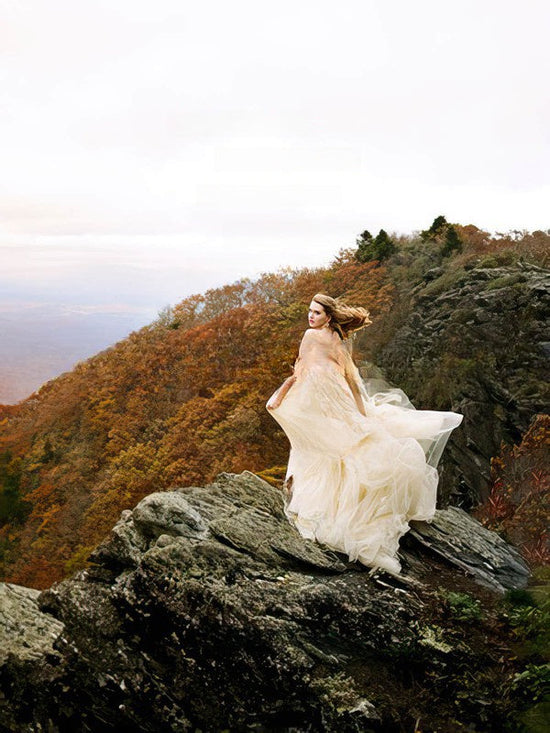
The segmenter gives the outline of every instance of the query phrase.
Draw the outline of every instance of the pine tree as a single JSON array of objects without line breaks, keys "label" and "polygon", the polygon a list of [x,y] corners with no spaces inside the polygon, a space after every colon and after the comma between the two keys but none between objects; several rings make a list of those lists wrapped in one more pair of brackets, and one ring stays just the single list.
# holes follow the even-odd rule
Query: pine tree
[{"label": "pine tree", "polygon": [[381,229],[376,237],[373,239],[372,235],[366,229],[357,239],[358,248],[355,254],[356,259],[360,262],[367,262],[375,260],[382,261],[392,255],[396,250],[395,244],[385,230]]},{"label": "pine tree", "polygon": [[396,248],[395,244],[385,230],[381,229],[373,242],[373,245],[375,253],[375,259],[381,261],[389,257],[396,252]]},{"label": "pine tree", "polygon": [[421,231],[420,236],[423,241],[433,240],[444,231],[448,224],[445,216],[441,215],[434,219],[429,229]]},{"label": "pine tree", "polygon": [[358,247],[355,253],[355,256],[358,261],[364,263],[374,259],[373,244],[373,238],[371,233],[366,229],[356,240]]},{"label": "pine tree", "polygon": [[455,251],[460,252],[462,249],[462,241],[453,225],[448,225],[446,231],[442,249],[441,251],[443,256],[447,256],[451,254]]}]

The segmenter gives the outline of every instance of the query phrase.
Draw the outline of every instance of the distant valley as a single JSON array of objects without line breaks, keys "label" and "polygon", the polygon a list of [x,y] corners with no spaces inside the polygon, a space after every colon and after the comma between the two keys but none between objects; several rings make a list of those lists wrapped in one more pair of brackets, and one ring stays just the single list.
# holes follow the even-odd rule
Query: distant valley
[{"label": "distant valley", "polygon": [[110,346],[153,320],[156,314],[153,309],[129,308],[115,306],[73,306],[69,305],[9,302],[0,304],[0,404],[11,404],[26,398],[46,382],[71,368],[77,363]]}]

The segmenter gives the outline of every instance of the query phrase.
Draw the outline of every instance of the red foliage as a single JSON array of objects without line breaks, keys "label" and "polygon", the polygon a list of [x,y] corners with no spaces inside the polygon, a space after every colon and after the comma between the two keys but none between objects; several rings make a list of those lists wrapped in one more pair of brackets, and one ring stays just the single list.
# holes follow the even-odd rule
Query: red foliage
[{"label": "red foliage", "polygon": [[486,526],[502,533],[514,544],[518,546],[526,560],[533,565],[550,564],[550,536],[548,531],[550,514],[550,476],[548,470],[550,454],[550,415],[537,415],[519,445],[502,447],[500,455],[492,460],[492,487],[487,501],[479,507],[476,513],[479,520]]}]

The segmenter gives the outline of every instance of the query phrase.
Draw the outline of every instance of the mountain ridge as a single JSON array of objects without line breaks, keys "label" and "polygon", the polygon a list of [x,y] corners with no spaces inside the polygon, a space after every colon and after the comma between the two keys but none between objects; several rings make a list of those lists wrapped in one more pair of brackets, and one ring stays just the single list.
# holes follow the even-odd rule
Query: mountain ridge
[{"label": "mountain ridge", "polygon": [[[544,411],[548,401],[541,382],[542,354],[532,363],[525,356],[533,339],[544,343],[544,313],[548,311],[548,275],[537,263],[544,263],[550,237],[538,232],[517,240],[496,240],[475,228],[459,227],[463,250],[446,254],[438,232],[401,238],[386,261],[360,261],[355,250],[342,251],[328,267],[269,273],[255,281],[245,280],[189,298],[162,313],[156,321],[47,384],[19,406],[0,406],[0,569],[6,580],[43,589],[86,564],[87,557],[122,512],[154,490],[211,481],[219,472],[251,470],[275,483],[283,478],[288,449],[286,439],[263,407],[269,395],[290,372],[305,323],[306,306],[314,292],[327,291],[368,307],[375,323],[358,335],[355,344],[357,359],[375,361],[389,379],[405,389],[417,407],[465,411],[464,425],[452,438],[442,460],[441,501],[473,507],[493,489],[492,461],[499,450],[499,440],[518,442],[538,412]],[[522,358],[502,372],[495,360],[482,364],[460,348],[477,348],[476,342],[494,333],[493,347],[510,360],[510,328],[498,306],[499,299],[522,313],[522,328],[513,334]],[[531,392],[514,398],[519,410],[510,403],[507,381],[527,383]],[[544,276],[545,283],[537,293],[529,285]],[[483,409],[484,432],[479,431],[479,409]],[[473,296],[485,299],[472,307]],[[475,314],[472,326],[466,310]]]}]

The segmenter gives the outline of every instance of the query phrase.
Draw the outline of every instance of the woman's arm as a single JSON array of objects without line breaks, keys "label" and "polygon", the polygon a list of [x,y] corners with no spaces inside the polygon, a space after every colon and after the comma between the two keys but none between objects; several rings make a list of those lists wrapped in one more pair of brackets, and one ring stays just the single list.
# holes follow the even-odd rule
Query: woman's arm
[{"label": "woman's arm", "polygon": [[313,329],[307,329],[301,341],[298,356],[293,367],[294,374],[287,378],[266,405],[267,409],[275,409],[279,407],[288,392],[297,379],[296,371],[300,372],[300,363],[303,357],[304,351],[311,348]]},{"label": "woman's arm", "polygon": [[346,370],[346,380],[349,386],[352,393],[358,409],[362,415],[366,416],[365,408],[361,394],[357,384],[355,380],[352,375],[349,375]]},{"label": "woman's arm", "polygon": [[357,380],[359,377],[358,371],[350,355],[346,351],[345,358],[345,378],[352,393],[358,409],[362,415],[366,416],[366,413],[364,404]]}]

